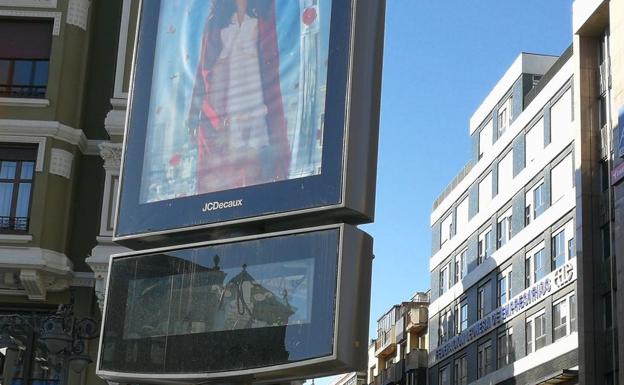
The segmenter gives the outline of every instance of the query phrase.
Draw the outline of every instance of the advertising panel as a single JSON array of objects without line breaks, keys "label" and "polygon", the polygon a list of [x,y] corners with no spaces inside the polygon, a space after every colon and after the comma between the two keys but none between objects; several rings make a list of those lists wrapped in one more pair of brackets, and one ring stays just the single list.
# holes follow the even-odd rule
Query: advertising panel
[{"label": "advertising panel", "polygon": [[244,381],[253,375],[255,381],[276,380],[349,371],[360,371],[366,369],[369,300],[372,258],[372,238],[355,228],[347,225],[334,225],[238,239],[135,252],[114,256],[110,267],[97,374],[106,379],[122,382],[173,383],[218,380]]},{"label": "advertising panel", "polygon": [[[121,242],[204,227],[226,226],[235,222],[256,221],[283,214],[303,214],[310,211],[340,209],[349,222],[360,223],[372,221],[377,137],[383,10],[383,2],[311,0],[159,0],[142,2],[125,142],[121,189],[116,228],[116,241]],[[348,174],[357,175],[358,182],[352,183]]]}]

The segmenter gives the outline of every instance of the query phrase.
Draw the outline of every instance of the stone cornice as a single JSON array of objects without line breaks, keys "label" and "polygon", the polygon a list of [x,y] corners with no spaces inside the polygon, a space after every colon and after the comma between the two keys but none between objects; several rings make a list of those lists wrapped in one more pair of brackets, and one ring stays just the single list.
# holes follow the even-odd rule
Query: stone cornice
[{"label": "stone cornice", "polygon": [[49,137],[69,143],[78,146],[82,153],[88,149],[88,141],[83,131],[63,124],[57,121],[22,120],[12,119],[0,119],[0,135],[25,136],[40,136]]},{"label": "stone cornice", "polygon": [[125,129],[126,114],[127,110],[127,105],[128,101],[124,98],[114,98],[110,100],[112,108],[107,115],[105,119],[105,128],[111,137],[123,137]]}]

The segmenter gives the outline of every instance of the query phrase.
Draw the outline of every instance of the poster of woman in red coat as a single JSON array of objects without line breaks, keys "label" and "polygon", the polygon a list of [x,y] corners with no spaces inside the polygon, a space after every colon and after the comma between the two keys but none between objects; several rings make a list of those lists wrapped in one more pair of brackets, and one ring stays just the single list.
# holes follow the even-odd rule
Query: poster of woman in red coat
[{"label": "poster of woman in red coat", "polygon": [[317,175],[321,172],[323,116],[325,105],[331,0],[161,0],[141,191],[141,199],[143,203],[216,192]]}]

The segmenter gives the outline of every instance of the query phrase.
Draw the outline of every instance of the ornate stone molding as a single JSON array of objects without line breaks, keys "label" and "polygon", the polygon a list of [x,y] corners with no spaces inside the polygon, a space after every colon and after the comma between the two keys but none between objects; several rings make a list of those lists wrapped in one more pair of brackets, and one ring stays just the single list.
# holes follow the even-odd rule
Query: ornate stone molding
[{"label": "ornate stone molding", "polygon": [[53,174],[58,175],[67,179],[70,179],[72,169],[73,159],[73,154],[65,150],[54,148],[51,150],[50,163],[50,173]]},{"label": "ornate stone molding", "polygon": [[118,171],[121,165],[122,149],[122,143],[116,143],[104,142],[99,145],[100,151],[100,155],[104,161],[104,169],[111,171]]},{"label": "ornate stone molding", "polygon": [[105,119],[105,128],[111,137],[116,136],[122,137],[124,135],[125,125],[127,106],[127,99],[111,99],[111,104],[113,108],[107,115]]},{"label": "ornate stone molding", "polygon": [[[54,36],[59,36],[60,34],[62,12],[32,11],[21,10],[5,9],[0,9],[0,16],[35,18],[50,18],[54,19],[53,31],[52,32]],[[19,1],[20,5],[18,6],[23,6],[21,4],[22,0]]]},{"label": "ornate stone molding", "polygon": [[94,273],[95,283],[95,295],[101,310],[103,310],[104,302],[104,298],[106,290],[106,282],[108,274],[110,255],[131,251],[124,247],[116,245],[112,242],[112,238],[108,237],[98,237],[98,244],[92,251],[92,255],[84,261],[90,266]]},{"label": "ornate stone molding", "polygon": [[41,275],[37,270],[22,270],[20,273],[20,281],[29,299],[34,300],[40,300],[42,301],[46,299],[46,288]]},{"label": "ornate stone molding", "polygon": [[75,26],[84,30],[85,31],[87,30],[87,26],[90,4],[90,0],[69,0],[66,23]]}]

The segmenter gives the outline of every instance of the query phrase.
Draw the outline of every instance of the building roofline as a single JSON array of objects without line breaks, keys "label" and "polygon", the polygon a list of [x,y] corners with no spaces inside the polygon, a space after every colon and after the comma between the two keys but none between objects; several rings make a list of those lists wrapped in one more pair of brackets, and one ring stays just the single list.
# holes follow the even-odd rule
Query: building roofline
[{"label": "building roofline", "polygon": [[470,134],[472,135],[490,115],[491,112],[510,89],[518,78],[524,73],[535,74],[541,75],[545,74],[558,58],[558,56],[552,55],[531,53],[521,52],[483,101],[470,118]]}]

